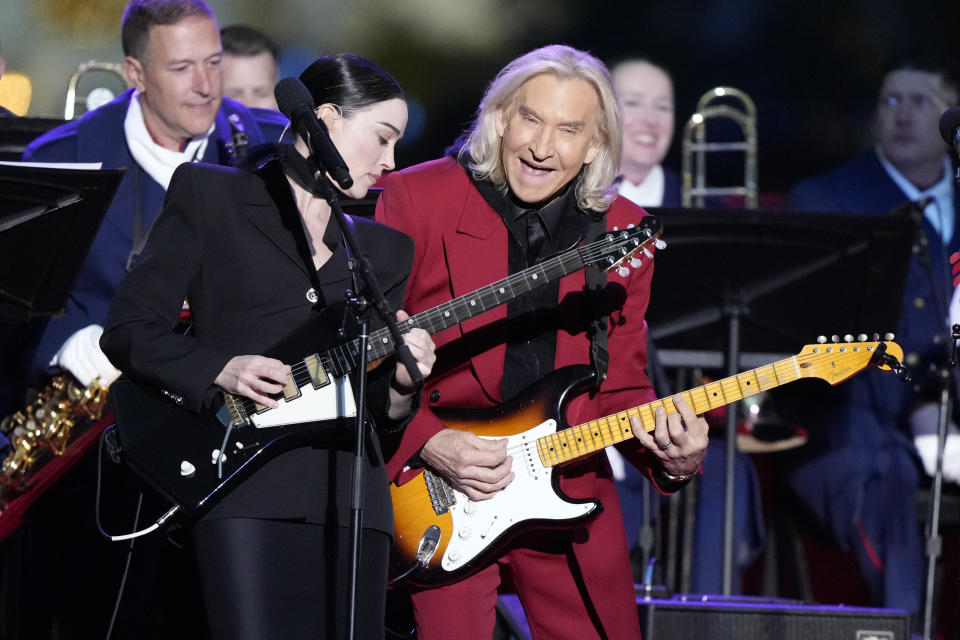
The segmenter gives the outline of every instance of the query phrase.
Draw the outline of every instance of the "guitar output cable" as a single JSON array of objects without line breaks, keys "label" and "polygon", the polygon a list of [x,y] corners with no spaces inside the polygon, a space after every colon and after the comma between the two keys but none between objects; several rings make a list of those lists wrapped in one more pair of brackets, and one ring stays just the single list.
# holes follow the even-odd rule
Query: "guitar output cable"
[{"label": "guitar output cable", "polygon": [[[113,535],[106,533],[101,525],[100,514],[100,505],[102,458],[106,439],[116,426],[111,425],[101,433],[97,461],[97,469],[95,503],[95,521],[98,531],[105,537],[112,541],[132,540],[136,538],[153,532],[166,523],[181,507],[174,506],[162,515],[150,526],[142,530],[127,534]],[[139,518],[140,506],[142,502],[143,494],[139,493],[136,516],[133,527],[136,528]],[[131,551],[133,546],[131,542]]]},{"label": "guitar output cable", "polygon": [[389,581],[390,586],[391,585],[401,580],[419,567],[426,567],[436,552],[441,535],[441,529],[436,525],[430,525],[425,531],[420,540],[418,546],[417,554],[413,563],[404,573]]}]

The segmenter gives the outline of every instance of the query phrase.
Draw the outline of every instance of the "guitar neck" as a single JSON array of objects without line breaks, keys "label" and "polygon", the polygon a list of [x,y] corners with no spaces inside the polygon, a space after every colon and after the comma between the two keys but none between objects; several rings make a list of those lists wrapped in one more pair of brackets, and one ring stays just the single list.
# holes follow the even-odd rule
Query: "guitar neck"
[{"label": "guitar neck", "polygon": [[775,388],[806,376],[801,373],[801,364],[796,355],[779,361],[655,401],[619,412],[542,437],[537,440],[537,448],[542,461],[547,466],[559,465],[585,456],[635,436],[630,421],[631,416],[638,417],[645,431],[652,432],[655,427],[655,408],[662,406],[668,414],[677,412],[673,398],[683,397],[698,415],[763,391]]},{"label": "guitar neck", "polygon": [[[503,304],[515,298],[579,270],[585,266],[585,255],[589,256],[591,246],[571,249],[510,276],[411,317],[398,326],[401,333],[406,333],[415,328],[422,328],[432,335]],[[380,328],[369,335],[366,362],[372,362],[390,355],[397,349],[388,328]],[[326,352],[328,362],[340,363],[352,360],[351,354],[357,353],[359,340],[351,340]]]},{"label": "guitar neck", "polygon": [[[604,270],[616,268],[642,250],[651,258],[648,248],[661,234],[660,222],[648,215],[637,227],[606,233],[604,238],[583,246],[570,249],[508,277],[409,318],[399,326],[400,333],[406,333],[415,328],[421,328],[432,334],[453,326],[549,283],[579,270],[590,264],[605,263]],[[320,354],[313,354],[296,363],[291,363],[293,370],[283,392],[286,398],[296,398],[299,389],[312,383],[316,389],[328,382],[327,373],[337,378],[352,372],[362,363],[375,362],[393,353],[397,346],[388,328],[381,328],[368,335],[366,356],[361,359],[359,339],[347,340]],[[224,396],[231,409],[232,418],[237,424],[245,422],[247,415],[265,409],[251,400],[225,392]]]}]

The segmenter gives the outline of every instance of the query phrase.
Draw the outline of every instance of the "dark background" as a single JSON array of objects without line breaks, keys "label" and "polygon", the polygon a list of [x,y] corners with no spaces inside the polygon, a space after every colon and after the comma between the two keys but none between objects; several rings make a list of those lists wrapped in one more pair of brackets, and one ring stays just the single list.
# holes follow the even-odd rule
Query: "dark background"
[{"label": "dark background", "polygon": [[[455,51],[435,52],[411,41],[376,58],[398,77],[409,93],[425,105],[427,117],[423,135],[400,146],[398,167],[436,157],[470,119],[486,84],[507,61],[533,48],[555,42],[584,48],[609,63],[621,57],[639,54],[660,61],[673,73],[676,96],[676,135],[665,165],[680,170],[680,132],[703,92],[720,85],[735,86],[753,97],[758,110],[759,174],[761,192],[782,192],[799,179],[846,162],[870,145],[870,119],[884,64],[890,58],[909,51],[930,51],[960,66],[957,32],[960,27],[960,3],[919,1],[773,2],[750,0],[658,2],[568,1],[552,3],[565,18],[561,24],[551,21],[538,28],[534,23],[510,48],[484,58],[464,58]],[[524,2],[500,2],[504,9],[522,6]]]}]

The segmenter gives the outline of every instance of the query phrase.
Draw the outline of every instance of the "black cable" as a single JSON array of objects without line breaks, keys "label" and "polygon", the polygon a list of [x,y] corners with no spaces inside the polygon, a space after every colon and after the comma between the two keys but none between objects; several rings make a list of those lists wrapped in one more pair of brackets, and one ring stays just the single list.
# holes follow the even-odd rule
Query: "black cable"
[{"label": "black cable", "polygon": [[[110,640],[119,609],[132,560],[132,555],[136,538],[131,537],[125,564],[116,599],[114,608],[106,635],[105,640]],[[137,529],[143,497],[142,491],[138,497],[138,499],[133,526],[133,530]]]}]

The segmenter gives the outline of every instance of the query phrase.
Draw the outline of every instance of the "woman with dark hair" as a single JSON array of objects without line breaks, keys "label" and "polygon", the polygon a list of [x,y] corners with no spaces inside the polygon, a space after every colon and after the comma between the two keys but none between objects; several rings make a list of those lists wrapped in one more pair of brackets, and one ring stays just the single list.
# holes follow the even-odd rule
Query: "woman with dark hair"
[{"label": "woman with dark hair", "polygon": [[[127,375],[154,383],[193,411],[212,411],[223,390],[273,409],[291,370],[290,363],[259,355],[323,309],[343,299],[345,289],[353,288],[339,226],[320,190],[320,175],[299,136],[293,145],[279,145],[270,159],[251,171],[186,163],[174,173],[165,207],[154,226],[140,260],[118,289],[101,343],[105,353]],[[332,638],[345,636],[348,610],[353,433],[349,429],[277,455],[224,496],[192,529],[210,624],[216,638]],[[388,73],[361,57],[341,53],[316,60],[300,77],[315,98],[316,111],[350,170],[354,185],[344,195],[362,197],[383,171],[394,168],[394,148],[408,121],[402,89]],[[363,603],[356,627],[358,638],[382,637],[388,556],[393,527],[387,478],[376,433],[367,430],[359,602]],[[413,256],[413,242],[403,234],[365,219],[350,222],[393,309],[401,305]],[[418,390],[400,364],[380,367],[369,375],[367,409],[378,431],[404,427],[418,404]],[[405,336],[422,374],[427,376],[434,362],[433,341],[417,328]],[[189,300],[194,325],[186,335],[175,331],[183,299]]]}]

